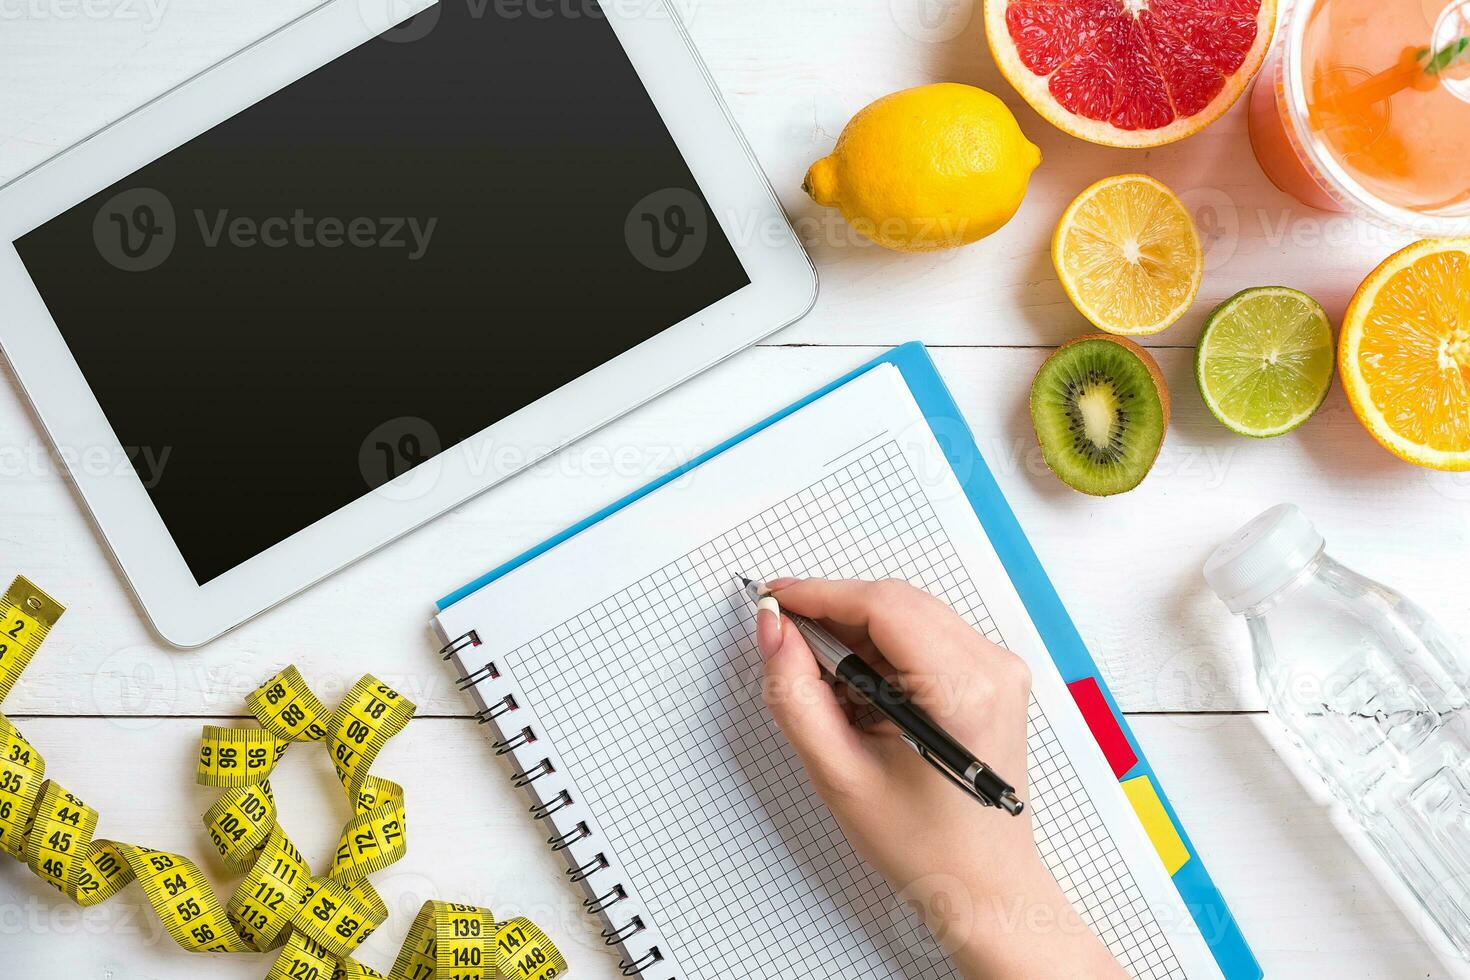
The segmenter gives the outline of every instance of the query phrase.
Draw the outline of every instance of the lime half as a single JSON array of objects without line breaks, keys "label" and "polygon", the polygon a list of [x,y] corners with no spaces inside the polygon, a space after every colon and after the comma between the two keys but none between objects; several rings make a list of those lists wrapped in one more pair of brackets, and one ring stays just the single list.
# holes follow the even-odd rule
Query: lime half
[{"label": "lime half", "polygon": [[1283,287],[1256,287],[1240,292],[1217,307],[1207,319],[1196,351],[1196,378],[1206,406],[1228,429],[1252,437],[1272,437],[1294,429],[1313,415],[1326,397],[1335,365],[1331,325],[1321,305],[1300,291]]}]

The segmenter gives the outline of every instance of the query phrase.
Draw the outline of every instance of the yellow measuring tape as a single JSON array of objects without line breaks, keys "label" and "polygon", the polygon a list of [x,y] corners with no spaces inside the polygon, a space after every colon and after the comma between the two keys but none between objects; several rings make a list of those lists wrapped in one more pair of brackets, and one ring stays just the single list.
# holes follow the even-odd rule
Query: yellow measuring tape
[{"label": "yellow measuring tape", "polygon": [[[97,905],[136,879],[175,943],[191,952],[262,952],[280,948],[265,980],[353,980],[384,975],[354,960],[351,955],[387,917],[388,909],[366,876],[394,863],[407,852],[403,792],[400,785],[368,773],[379,750],[414,716],[415,705],[368,674],[358,681],[335,710],[329,712],[290,665],[248,695],[245,702],[261,729],[203,728],[196,776],[199,783],[225,790],[203,816],[204,825],[226,867],[245,876],[223,905],[196,864],[184,856],[94,837],[100,814],[46,775],[43,758],[6,717],[0,713],[0,848],[81,906]],[[388,976],[394,980],[542,980],[567,974],[566,960],[544,932],[524,917],[499,924],[488,909],[429,900],[420,910]],[[317,877],[278,824],[268,776],[293,742],[323,742],[354,812],[345,825],[328,872]],[[17,577],[0,600],[0,704],[5,698],[64,609],[23,577]]]}]

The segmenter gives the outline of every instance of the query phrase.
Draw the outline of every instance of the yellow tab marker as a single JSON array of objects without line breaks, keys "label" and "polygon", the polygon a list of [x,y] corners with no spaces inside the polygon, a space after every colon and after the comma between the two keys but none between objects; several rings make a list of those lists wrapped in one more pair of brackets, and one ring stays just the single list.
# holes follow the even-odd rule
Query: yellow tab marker
[{"label": "yellow tab marker", "polygon": [[[0,848],[83,907],[99,904],[136,879],[170,936],[186,951],[212,953],[279,951],[266,980],[367,980],[386,976],[354,960],[351,955],[387,917],[389,910],[366,876],[394,863],[407,852],[403,787],[368,772],[379,750],[414,716],[415,705],[370,675],[358,680],[335,711],[329,713],[293,666],[286,667],[246,697],[247,706],[262,728],[203,727],[196,781],[225,791],[203,815],[204,828],[227,869],[245,875],[226,904],[221,902],[200,868],[184,856],[94,837],[100,814],[46,775],[44,759],[5,716],[0,713]],[[430,901],[422,907],[386,980],[547,980],[567,973],[565,958],[538,927],[521,917],[499,926],[489,909]],[[295,742],[320,743],[328,750],[352,812],[326,875],[316,876],[277,822],[276,803],[267,777]],[[21,576],[0,599],[0,702],[6,696],[64,609]]]},{"label": "yellow tab marker", "polygon": [[1160,857],[1167,871],[1171,876],[1189,861],[1190,853],[1164,806],[1150,778],[1145,775],[1121,782],[1122,788]]}]

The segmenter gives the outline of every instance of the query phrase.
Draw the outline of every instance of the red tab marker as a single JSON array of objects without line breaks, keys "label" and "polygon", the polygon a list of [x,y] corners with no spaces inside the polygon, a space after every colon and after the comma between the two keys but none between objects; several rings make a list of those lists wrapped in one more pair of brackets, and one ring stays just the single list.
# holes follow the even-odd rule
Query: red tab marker
[{"label": "red tab marker", "polygon": [[1138,758],[1130,745],[1095,678],[1089,677],[1067,685],[1094,738],[1101,748],[1116,777],[1121,778],[1138,763]]}]

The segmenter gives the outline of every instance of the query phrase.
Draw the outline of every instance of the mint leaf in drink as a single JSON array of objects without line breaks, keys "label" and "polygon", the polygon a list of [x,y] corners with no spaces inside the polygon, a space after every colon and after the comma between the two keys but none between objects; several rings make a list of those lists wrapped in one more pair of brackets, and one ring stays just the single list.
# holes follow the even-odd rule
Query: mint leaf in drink
[{"label": "mint leaf in drink", "polygon": [[1421,60],[1427,57],[1423,70],[1426,75],[1437,75],[1461,62],[1470,60],[1470,36],[1462,36],[1452,41],[1431,56],[1428,48],[1421,49],[1419,56]]}]

